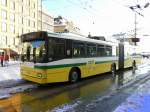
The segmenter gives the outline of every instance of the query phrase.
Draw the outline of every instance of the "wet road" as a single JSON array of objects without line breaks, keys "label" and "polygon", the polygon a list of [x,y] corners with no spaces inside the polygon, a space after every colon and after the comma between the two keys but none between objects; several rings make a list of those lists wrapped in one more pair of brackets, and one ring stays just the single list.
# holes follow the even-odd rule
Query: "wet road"
[{"label": "wet road", "polygon": [[117,72],[114,78],[111,74],[105,74],[90,78],[85,79],[75,84],[63,83],[55,84],[51,84],[43,86],[40,86],[36,89],[28,91],[21,93],[15,94],[11,97],[7,99],[0,100],[0,112],[54,112],[106,112],[111,112],[119,105],[130,95],[132,94],[141,83],[145,83],[150,78],[148,74],[150,69],[148,66],[143,66],[134,72],[131,70],[127,70],[124,72]]}]

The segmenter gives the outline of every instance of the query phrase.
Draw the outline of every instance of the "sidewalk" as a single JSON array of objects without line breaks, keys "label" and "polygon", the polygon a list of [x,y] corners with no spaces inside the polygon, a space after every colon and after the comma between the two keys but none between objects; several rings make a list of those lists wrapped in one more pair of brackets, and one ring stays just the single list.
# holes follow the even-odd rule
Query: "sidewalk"
[{"label": "sidewalk", "polygon": [[150,80],[147,81],[147,82],[143,84],[138,87],[135,93],[134,93],[124,101],[121,105],[116,108],[114,112],[150,112],[150,107],[149,109],[150,105]]},{"label": "sidewalk", "polygon": [[0,82],[11,80],[16,80],[21,79],[20,74],[20,62],[18,61],[9,61],[9,62],[8,66],[2,67],[0,65]]}]

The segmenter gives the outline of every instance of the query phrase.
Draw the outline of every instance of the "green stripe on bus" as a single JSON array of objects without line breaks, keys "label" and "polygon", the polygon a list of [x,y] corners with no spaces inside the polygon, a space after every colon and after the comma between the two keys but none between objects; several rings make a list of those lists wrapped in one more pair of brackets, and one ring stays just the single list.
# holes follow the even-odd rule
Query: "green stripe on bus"
[{"label": "green stripe on bus", "polygon": [[[74,64],[67,64],[57,65],[43,66],[35,66],[35,68],[42,69],[48,69],[61,68],[67,67],[80,66],[86,65],[88,63],[76,63]],[[114,62],[112,61],[99,61],[95,62],[95,64],[100,64]],[[118,60],[113,60],[116,61]]]},{"label": "green stripe on bus", "polygon": [[59,68],[70,67],[75,66],[79,66],[86,65],[86,63],[78,63],[74,64],[68,64],[58,65],[44,66],[35,66],[35,68],[44,69],[48,69]]},{"label": "green stripe on bus", "polygon": [[114,61],[98,61],[96,62],[95,63],[95,64],[99,64],[112,62]]}]

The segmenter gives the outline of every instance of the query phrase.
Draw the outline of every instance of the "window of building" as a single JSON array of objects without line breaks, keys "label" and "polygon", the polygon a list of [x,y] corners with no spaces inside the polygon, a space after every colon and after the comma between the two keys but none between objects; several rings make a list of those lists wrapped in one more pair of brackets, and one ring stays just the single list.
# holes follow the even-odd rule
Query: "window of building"
[{"label": "window of building", "polygon": [[8,39],[6,35],[5,37],[5,43],[7,46],[8,43]]},{"label": "window of building", "polygon": [[33,27],[35,28],[35,20],[33,23]]},{"label": "window of building", "polygon": [[30,20],[28,20],[28,26],[30,26]]},{"label": "window of building", "polygon": [[30,26],[33,27],[34,27],[35,21],[30,21]]},{"label": "window of building", "polygon": [[19,11],[18,9],[19,13],[22,13],[22,7],[23,6],[19,5]]},{"label": "window of building", "polygon": [[15,33],[15,29],[14,25],[10,25],[10,31],[11,33]]},{"label": "window of building", "polygon": [[33,6],[35,10],[35,3],[33,3]]},{"label": "window of building", "polygon": [[14,1],[10,1],[10,9],[15,10],[15,2]]},{"label": "window of building", "polygon": [[6,32],[7,30],[7,24],[3,22],[1,27],[2,31],[2,32]]},{"label": "window of building", "polygon": [[23,24],[24,23],[24,19],[23,17],[21,23]]},{"label": "window of building", "polygon": [[2,40],[2,36],[0,36],[0,48],[3,43]]},{"label": "window of building", "polygon": [[25,11],[24,10],[23,6],[22,5],[21,12]]},{"label": "window of building", "polygon": [[4,6],[7,6],[7,0],[1,0],[1,4]]},{"label": "window of building", "polygon": [[13,45],[15,45],[15,38],[13,38]]},{"label": "window of building", "polygon": [[36,15],[34,11],[33,15],[34,13],[33,17],[35,18]]},{"label": "window of building", "polygon": [[28,29],[27,32],[28,33],[31,31]]},{"label": "window of building", "polygon": [[0,39],[0,45],[7,45],[7,36],[1,36]]},{"label": "window of building", "polygon": [[3,19],[7,19],[7,11],[5,10],[1,10],[2,12],[1,11],[2,16],[1,14],[2,18]]},{"label": "window of building", "polygon": [[30,0],[28,0],[28,6],[30,6]]},{"label": "window of building", "polygon": [[15,20],[15,14],[14,13],[10,13],[10,20],[14,22]]},{"label": "window of building", "polygon": [[23,23],[22,22],[22,17],[19,17],[19,24]]},{"label": "window of building", "polygon": [[22,27],[22,35],[24,33],[24,29]]},{"label": "window of building", "polygon": [[19,28],[19,35],[23,34],[22,33],[22,28]]}]

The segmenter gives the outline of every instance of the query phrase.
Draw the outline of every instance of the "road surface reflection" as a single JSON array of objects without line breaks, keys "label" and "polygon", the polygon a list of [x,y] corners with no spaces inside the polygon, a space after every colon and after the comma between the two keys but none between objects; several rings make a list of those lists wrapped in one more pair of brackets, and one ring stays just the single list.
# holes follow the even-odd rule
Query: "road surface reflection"
[{"label": "road surface reflection", "polygon": [[53,84],[44,86],[40,86],[39,88],[35,90],[27,91],[23,93],[16,94],[11,97],[7,99],[0,100],[0,112],[45,112],[49,110],[51,110],[61,105],[69,103],[74,101],[77,99],[89,99],[97,95],[103,96],[107,94],[129,82],[135,78],[135,73],[132,72],[132,70],[130,70],[125,72],[118,72],[113,78],[111,74],[103,74],[103,75],[90,78],[86,79],[83,80],[78,83],[74,84],[63,83],[57,84]]}]

